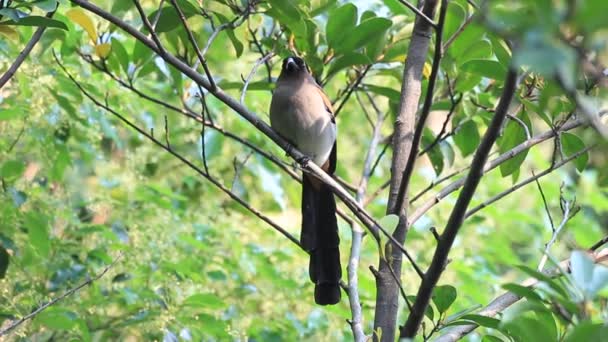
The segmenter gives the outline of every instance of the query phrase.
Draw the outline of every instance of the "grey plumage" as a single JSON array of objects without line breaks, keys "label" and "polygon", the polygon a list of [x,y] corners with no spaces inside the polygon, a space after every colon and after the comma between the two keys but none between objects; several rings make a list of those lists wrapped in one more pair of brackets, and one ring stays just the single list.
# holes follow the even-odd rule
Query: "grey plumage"
[{"label": "grey plumage", "polygon": [[[316,164],[332,175],[335,170],[336,164],[336,138],[337,132],[330,101],[308,71],[302,59],[295,57],[289,57],[284,60],[281,74],[278,79],[271,103],[270,110],[271,126],[282,136],[293,144]],[[302,185],[302,217],[301,244],[310,254],[309,272],[311,281],[315,282],[315,302],[320,305],[337,304],[341,297],[339,284],[341,272],[335,198],[329,187],[312,176],[304,174]]]}]

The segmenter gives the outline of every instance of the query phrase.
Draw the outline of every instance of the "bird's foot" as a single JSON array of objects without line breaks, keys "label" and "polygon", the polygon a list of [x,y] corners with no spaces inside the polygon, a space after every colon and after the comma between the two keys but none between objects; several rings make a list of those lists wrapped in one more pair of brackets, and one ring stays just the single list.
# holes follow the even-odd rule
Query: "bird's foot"
[{"label": "bird's foot", "polygon": [[310,157],[304,155],[304,156],[301,157],[295,160],[303,167],[306,167],[310,161],[311,160]]}]

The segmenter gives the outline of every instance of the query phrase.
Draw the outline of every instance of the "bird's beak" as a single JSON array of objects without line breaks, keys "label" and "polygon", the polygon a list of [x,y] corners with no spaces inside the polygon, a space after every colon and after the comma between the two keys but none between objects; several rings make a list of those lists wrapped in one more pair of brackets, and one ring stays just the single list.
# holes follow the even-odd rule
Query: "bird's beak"
[{"label": "bird's beak", "polygon": [[288,58],[286,65],[286,69],[290,71],[296,70],[298,68],[296,62],[292,59],[294,58]]}]

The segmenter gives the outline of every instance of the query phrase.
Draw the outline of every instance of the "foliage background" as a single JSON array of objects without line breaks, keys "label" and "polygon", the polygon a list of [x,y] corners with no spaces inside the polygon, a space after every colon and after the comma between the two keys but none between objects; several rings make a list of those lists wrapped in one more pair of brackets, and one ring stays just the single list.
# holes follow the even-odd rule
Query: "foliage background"
[{"label": "foliage background", "polygon": [[[189,105],[200,111],[195,87],[119,30],[92,16],[97,36],[94,40],[66,14],[71,5],[63,0],[54,18],[69,29],[49,28],[40,43],[9,85],[0,90],[0,245],[11,257],[0,287],[0,319],[8,323],[95,274],[123,253],[107,275],[23,325],[13,337],[31,340],[70,339],[133,340],[345,340],[351,339],[348,301],[332,307],[315,307],[307,274],[307,255],[178,161],[88,101],[60,69],[50,53],[54,50],[71,73],[100,99],[106,97],[109,105],[163,139],[166,116],[172,148],[201,164],[201,125],[140,98],[85,62],[78,51],[98,62],[105,54],[98,49],[112,35],[107,66],[122,79],[132,78],[134,86],[175,106]],[[236,98],[240,98],[242,81],[260,56],[249,29],[269,28],[273,19],[295,35],[298,46],[315,72],[337,70],[324,86],[331,98],[343,97],[344,87],[356,77],[353,66],[371,58],[377,62],[363,82],[361,97],[367,92],[389,117],[381,128],[384,136],[391,134],[405,54],[414,15],[395,1],[357,1],[358,15],[386,17],[391,26],[360,46],[356,56],[346,46],[341,66],[338,57],[324,67],[322,59],[331,47],[328,22],[339,5],[334,1],[293,2],[296,12],[284,12],[278,1],[265,2],[242,26],[218,35],[206,56],[217,82]],[[501,292],[501,284],[521,281],[528,276],[514,265],[536,266],[551,232],[540,192],[533,184],[470,218],[462,228],[441,283],[453,285],[459,293],[447,316],[486,302]],[[470,146],[478,143],[490,113],[472,104],[473,100],[491,108],[498,96],[504,65],[497,36],[486,29],[495,21],[473,22],[448,51],[441,68],[456,81],[456,90],[466,93],[449,126],[469,121],[467,130],[461,130],[430,153],[431,159],[422,159],[411,182],[415,193],[437,177],[469,165]],[[208,129],[204,133],[205,150],[211,173],[240,196],[298,236],[300,186],[266,159],[219,133]],[[573,163],[540,180],[551,211],[559,218],[560,187],[581,206],[551,251],[557,261],[568,257],[571,249],[586,248],[606,234],[608,223],[608,200],[605,145]],[[339,162],[337,175],[350,184],[357,184],[372,131],[363,111],[374,112],[370,103],[363,98],[363,109],[352,95],[339,116]],[[541,35],[538,56],[524,56],[525,64],[540,67],[554,50],[544,45],[555,32],[534,19],[539,10],[558,16],[561,7],[551,8],[551,1],[532,2],[518,1],[489,11],[500,14],[505,26],[534,43],[534,33]],[[509,171],[493,171],[484,178],[474,200],[473,206],[511,186],[517,179],[550,166],[553,144],[550,140],[534,148]],[[408,235],[407,246],[419,264],[429,265],[435,243],[428,228],[443,225],[458,194],[452,194],[416,223]],[[280,149],[211,95],[206,101],[216,123],[282,158]],[[361,258],[359,281],[366,331],[371,331],[376,289],[369,265],[377,265],[377,246],[366,238]],[[0,72],[7,68],[36,28],[21,25],[15,30],[0,30]],[[247,92],[246,105],[266,120],[271,93],[265,69],[261,66]],[[590,31],[587,43],[606,61],[606,25],[592,19],[601,9],[590,8],[584,22],[574,18],[573,28]],[[446,38],[474,11],[465,1],[450,2]],[[97,1],[99,5],[137,26],[142,23],[129,2]],[[547,86],[554,96],[542,111],[550,111],[550,123],[564,118],[572,105],[557,97],[563,95]],[[506,150],[525,140],[524,130],[512,120],[498,144]],[[533,135],[550,129],[544,118],[529,107],[521,115]],[[390,175],[390,148],[370,180],[369,189],[378,189]],[[289,35],[276,29],[277,36],[261,41],[265,49],[286,56]],[[445,86],[439,90],[431,121],[440,128],[449,104]],[[196,16],[189,20],[202,47],[214,31],[207,20]],[[401,278],[407,294],[415,295],[419,279],[407,265]],[[162,37],[174,50],[186,49],[179,29],[168,29]],[[234,15],[224,0],[208,4],[217,22]],[[595,142],[597,137],[591,130],[577,130],[571,139],[575,145]],[[385,216],[385,192],[367,206],[375,217]],[[316,28],[318,36],[300,37],[296,21],[291,15]],[[345,266],[350,237],[348,224],[341,222],[342,257]],[[590,303],[596,319],[605,314],[605,299]],[[272,78],[279,75],[280,57],[273,58]],[[157,2],[141,1],[147,11],[153,11]],[[592,95],[605,99],[605,89],[600,87]],[[376,42],[384,42],[376,56],[371,52]],[[569,60],[555,57],[556,69]],[[574,63],[563,67],[578,70]]]}]

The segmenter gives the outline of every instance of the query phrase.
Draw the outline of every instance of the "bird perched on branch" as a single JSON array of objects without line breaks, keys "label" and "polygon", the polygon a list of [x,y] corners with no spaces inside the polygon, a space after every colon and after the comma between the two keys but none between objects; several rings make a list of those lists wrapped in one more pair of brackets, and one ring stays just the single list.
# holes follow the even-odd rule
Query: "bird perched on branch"
[{"label": "bird perched on branch", "polygon": [[[271,126],[284,138],[296,147],[330,175],[334,174],[336,167],[336,138],[337,132],[331,102],[312,76],[304,61],[298,57],[289,57],[283,60],[281,73],[277,81],[270,107],[270,116]],[[341,276],[338,229],[336,214],[336,202],[330,187],[312,175],[304,173],[302,184],[302,223],[300,240],[303,247],[310,255],[309,272],[310,278],[315,285],[315,303],[322,305],[329,305],[339,303],[341,296],[339,284]]]}]

